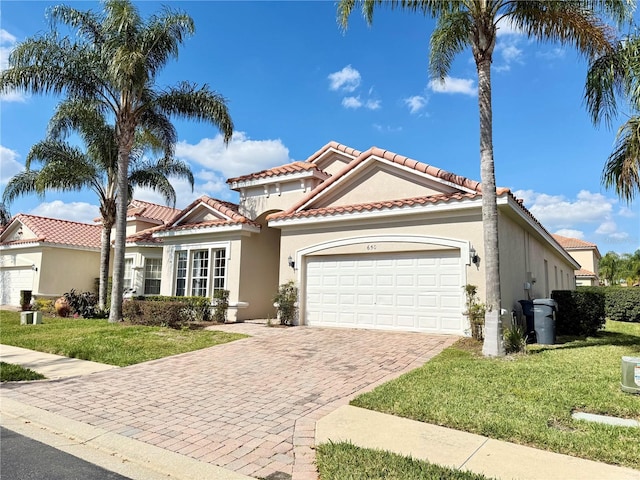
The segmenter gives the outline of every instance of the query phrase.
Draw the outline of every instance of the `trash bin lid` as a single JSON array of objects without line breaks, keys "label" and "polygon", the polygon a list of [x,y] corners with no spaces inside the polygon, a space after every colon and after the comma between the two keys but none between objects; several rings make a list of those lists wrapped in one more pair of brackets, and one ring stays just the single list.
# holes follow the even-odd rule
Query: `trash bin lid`
[{"label": "trash bin lid", "polygon": [[554,299],[550,299],[545,298],[541,299],[534,299],[533,302],[534,305],[544,305],[556,308],[557,310],[557,303]]}]

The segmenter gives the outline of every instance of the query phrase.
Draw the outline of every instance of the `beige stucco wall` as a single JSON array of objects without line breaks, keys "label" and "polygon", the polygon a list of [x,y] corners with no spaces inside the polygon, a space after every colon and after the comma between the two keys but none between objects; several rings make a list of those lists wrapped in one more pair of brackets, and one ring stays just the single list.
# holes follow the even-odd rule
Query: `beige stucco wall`
[{"label": "beige stucco wall", "polygon": [[[376,220],[362,221],[319,223],[306,226],[295,226],[282,228],[280,258],[285,260],[289,255],[296,259],[296,267],[295,271],[289,267],[285,261],[280,260],[279,283],[284,283],[294,279],[300,288],[300,316],[304,319],[305,277],[305,256],[301,256],[301,251],[309,247],[341,239],[354,239],[358,237],[366,237],[346,246],[336,246],[318,251],[312,255],[322,255],[335,254],[407,251],[440,250],[454,247],[441,245],[439,238],[449,239],[466,246],[473,245],[481,254],[482,242],[482,234],[480,210],[462,215],[447,213],[432,214],[428,218],[417,216],[388,217]],[[484,271],[472,265],[464,268],[462,284],[470,283],[478,286],[481,298],[484,298]],[[388,241],[386,237],[409,237],[411,236],[430,237],[430,243],[421,243],[407,239]],[[463,263],[469,261],[463,257]]]},{"label": "beige stucco wall", "polygon": [[[376,161],[366,171],[362,172],[352,181],[346,181],[334,195],[329,194],[313,203],[313,207],[321,207],[351,205],[377,201],[394,200],[399,198],[399,192],[402,192],[402,198],[408,198],[433,195],[453,190],[441,184],[439,190],[429,187],[427,180],[416,175],[404,172],[395,167],[389,167]],[[407,180],[411,175],[411,181]]]},{"label": "beige stucco wall", "polygon": [[580,264],[582,268],[592,272],[599,276],[599,265],[597,259],[595,258],[595,254],[594,250],[581,250],[571,249],[569,252],[572,257]]},{"label": "beige stucco wall", "polygon": [[337,172],[344,168],[346,165],[352,161],[352,158],[344,156],[343,154],[334,152],[330,152],[332,153],[326,155],[314,162],[318,167],[321,170],[331,175],[333,175]]},{"label": "beige stucco wall", "polygon": [[243,187],[239,207],[239,213],[253,220],[255,220],[266,212],[271,211],[278,211],[285,210],[295,203],[319,184],[320,180],[316,178],[303,178],[301,179],[286,181],[282,179],[279,183],[279,187],[276,186],[276,178],[272,184],[259,185],[248,187]]},{"label": "beige stucco wall", "polygon": [[34,281],[34,295],[45,296],[59,296],[73,289],[80,292],[89,291],[95,292],[95,280],[99,277],[100,265],[100,251],[87,251],[75,249],[44,247],[42,251],[42,260]]},{"label": "beige stucco wall", "polygon": [[[278,271],[281,258],[279,254],[280,230],[271,228],[264,225],[261,233],[242,238],[240,276],[242,280],[240,284],[239,297],[243,301],[249,304],[247,308],[238,311],[238,320],[266,318],[275,318],[275,309],[273,305],[273,299],[278,289]],[[260,223],[264,224],[264,218],[259,218]],[[282,260],[286,263],[286,257]]]}]

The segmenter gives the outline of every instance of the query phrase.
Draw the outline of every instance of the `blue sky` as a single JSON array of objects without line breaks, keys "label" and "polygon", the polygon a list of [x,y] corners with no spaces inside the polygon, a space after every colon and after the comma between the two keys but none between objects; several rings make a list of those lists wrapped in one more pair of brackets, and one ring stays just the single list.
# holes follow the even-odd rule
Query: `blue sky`
[{"label": "blue sky", "polygon": [[[226,188],[225,179],[296,160],[303,160],[332,139],[362,151],[374,145],[479,181],[479,150],[476,70],[469,50],[458,55],[445,85],[430,81],[427,68],[429,39],[434,23],[430,19],[400,11],[379,9],[370,28],[356,11],[345,33],[337,26],[334,2],[241,2],[186,1],[160,2],[137,2],[145,17],[165,5],[184,10],[194,18],[197,33],[183,44],[178,61],[171,62],[158,78],[158,87],[167,86],[183,80],[206,84],[227,98],[237,132],[226,150],[217,131],[210,125],[176,121],[180,140],[175,153],[190,164],[197,180],[194,191],[177,180],[178,207],[183,207],[202,194],[237,202],[237,196]],[[549,231],[597,243],[602,254],[612,250],[623,254],[640,248],[640,208],[619,201],[614,192],[601,187],[601,170],[613,146],[616,128],[593,127],[582,103],[586,64],[570,47],[532,42],[507,25],[502,25],[493,62],[493,125],[497,184],[511,188]],[[13,94],[3,96],[0,108],[0,188],[22,168],[30,147],[45,136],[47,123],[59,98]],[[0,67],[6,68],[6,58],[12,46],[30,36],[47,31],[46,8],[59,2],[3,0],[0,9]],[[9,207],[13,214],[21,212],[89,222],[98,215],[96,199],[90,191],[65,194],[50,193],[43,199],[33,196],[22,197]],[[100,9],[98,2],[65,2],[81,9]],[[153,192],[137,191],[136,198],[162,203]]]}]

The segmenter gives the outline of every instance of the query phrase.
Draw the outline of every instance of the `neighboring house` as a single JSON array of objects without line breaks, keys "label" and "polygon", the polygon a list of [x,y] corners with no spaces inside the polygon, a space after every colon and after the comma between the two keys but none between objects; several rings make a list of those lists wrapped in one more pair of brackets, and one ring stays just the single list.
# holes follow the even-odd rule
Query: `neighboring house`
[{"label": "neighboring house", "polygon": [[[293,279],[299,287],[299,323],[309,325],[388,329],[462,334],[467,331],[463,285],[477,284],[481,298],[485,295],[480,183],[375,147],[363,153],[332,141],[306,160],[227,180],[229,187],[239,193],[239,205],[202,196],[165,224],[127,237],[127,255],[134,250],[142,256],[135,266],[142,270],[147,258],[162,256],[161,295],[212,295],[217,288],[230,290],[229,321],[274,317],[273,297],[279,285]],[[503,307],[509,312],[522,299],[548,297],[553,289],[574,289],[576,262],[508,189],[500,188],[498,192],[502,298]],[[132,282],[147,291],[138,276]]]},{"label": "neighboring house", "polygon": [[600,284],[599,273],[599,263],[601,255],[596,244],[573,238],[556,235],[552,235],[556,240],[580,265],[580,269],[575,271],[576,283],[577,286],[597,286]]},{"label": "neighboring house", "polygon": [[[95,291],[100,265],[101,231],[100,219],[96,219],[97,224],[88,224],[31,215],[19,214],[0,233],[0,305],[19,305],[21,290],[29,290],[36,297],[56,298],[73,289],[80,291]],[[179,210],[134,199],[130,204],[127,216],[127,233],[131,234],[161,225],[177,214]],[[139,259],[140,253],[132,249],[127,254],[128,278],[133,276],[134,261]],[[155,269],[161,270],[161,250],[155,249],[159,254],[154,266],[151,254],[146,264],[150,272],[147,277],[152,277]],[[147,282],[152,284],[154,280],[150,278]]]},{"label": "neighboring house", "polygon": [[99,273],[101,228],[97,225],[87,224],[18,213],[0,234],[0,304],[19,306],[21,289],[31,291],[32,295],[55,298],[72,289],[83,291],[95,289],[95,279]]}]

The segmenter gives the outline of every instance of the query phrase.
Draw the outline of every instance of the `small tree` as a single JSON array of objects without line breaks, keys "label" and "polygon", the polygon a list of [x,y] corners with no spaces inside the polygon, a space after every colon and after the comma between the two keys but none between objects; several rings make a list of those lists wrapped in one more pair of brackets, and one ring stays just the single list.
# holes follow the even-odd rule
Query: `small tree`
[{"label": "small tree", "polygon": [[466,303],[466,310],[464,313],[469,319],[472,337],[477,340],[483,340],[484,334],[485,304],[478,302],[477,290],[477,286],[468,284],[463,287],[465,291]]},{"label": "small tree", "polygon": [[214,320],[219,323],[225,323],[227,319],[227,313],[229,305],[229,290],[222,290],[215,290],[213,295],[215,304],[214,311]]},{"label": "small tree", "polygon": [[278,294],[273,299],[277,310],[281,325],[292,325],[294,322],[297,315],[298,297],[298,289],[293,280],[279,286]]}]

